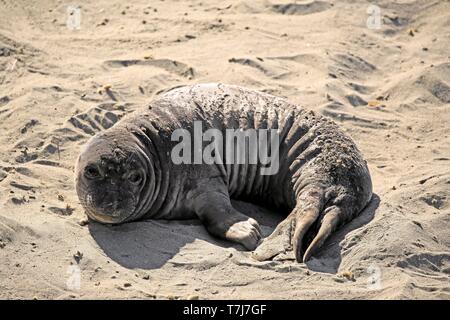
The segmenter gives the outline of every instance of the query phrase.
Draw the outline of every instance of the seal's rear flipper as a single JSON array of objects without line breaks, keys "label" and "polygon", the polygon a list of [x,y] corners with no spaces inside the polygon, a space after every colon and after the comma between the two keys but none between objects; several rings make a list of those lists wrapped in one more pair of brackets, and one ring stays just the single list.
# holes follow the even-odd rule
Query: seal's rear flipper
[{"label": "seal's rear flipper", "polygon": [[290,251],[294,251],[296,260],[300,262],[303,261],[303,246],[308,232],[318,219],[323,209],[324,201],[324,190],[321,186],[315,185],[310,185],[302,190],[298,197],[296,206],[286,219],[279,224],[271,235],[264,240],[261,245],[257,248],[253,254],[254,258],[260,261],[271,259],[280,254],[284,254]]},{"label": "seal's rear flipper", "polygon": [[[336,230],[337,226],[340,224],[342,216],[342,212],[340,208],[336,206],[334,206],[326,209],[324,213],[323,217],[320,222],[320,226],[319,230],[314,238],[305,251],[302,258],[304,262],[308,261],[311,256],[321,247],[332,232]],[[296,261],[299,261],[298,256]]]},{"label": "seal's rear flipper", "polygon": [[355,207],[350,196],[344,192],[337,196],[336,195],[330,199],[325,199],[326,189],[320,186],[313,185],[307,187],[302,190],[298,197],[296,206],[287,218],[279,224],[275,230],[270,236],[263,240],[262,244],[255,250],[253,257],[260,261],[271,259],[280,254],[285,254],[289,251],[293,251],[298,262],[305,262],[309,260],[325,242],[330,235],[341,225],[352,218],[355,211]]}]

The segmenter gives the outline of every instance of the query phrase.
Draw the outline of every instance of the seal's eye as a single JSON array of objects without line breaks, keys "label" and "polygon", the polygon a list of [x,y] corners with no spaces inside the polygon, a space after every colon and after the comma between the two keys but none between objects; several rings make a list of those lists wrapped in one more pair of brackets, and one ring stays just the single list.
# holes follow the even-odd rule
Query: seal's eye
[{"label": "seal's eye", "polygon": [[140,182],[142,179],[142,177],[140,173],[136,171],[132,171],[128,176],[127,178],[131,183],[136,184],[140,183]]},{"label": "seal's eye", "polygon": [[92,165],[85,167],[85,176],[88,178],[92,179],[96,179],[100,177],[100,173],[97,167]]}]

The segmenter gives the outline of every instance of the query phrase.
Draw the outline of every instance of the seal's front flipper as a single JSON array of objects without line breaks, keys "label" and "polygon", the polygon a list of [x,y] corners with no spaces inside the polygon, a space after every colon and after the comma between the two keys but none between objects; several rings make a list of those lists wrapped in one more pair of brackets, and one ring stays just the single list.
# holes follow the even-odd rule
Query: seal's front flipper
[{"label": "seal's front flipper", "polygon": [[261,236],[261,232],[260,227],[257,221],[239,212],[232,207],[228,193],[217,191],[209,191],[196,196],[193,200],[194,210],[207,229],[211,234],[221,238],[242,244],[247,250],[254,250],[260,242]]}]

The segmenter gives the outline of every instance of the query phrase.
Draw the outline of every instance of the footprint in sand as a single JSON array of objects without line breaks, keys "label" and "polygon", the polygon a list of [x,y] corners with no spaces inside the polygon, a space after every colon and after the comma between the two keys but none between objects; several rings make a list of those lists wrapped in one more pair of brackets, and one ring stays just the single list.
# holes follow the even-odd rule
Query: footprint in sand
[{"label": "footprint in sand", "polygon": [[137,59],[130,59],[128,60],[109,60],[104,62],[103,65],[110,68],[117,68],[135,66],[150,66],[162,69],[168,72],[182,77],[191,79],[195,77],[195,72],[193,68],[189,66],[184,63],[169,59],[147,59],[143,60]]},{"label": "footprint in sand", "polygon": [[314,1],[302,4],[298,3],[277,4],[271,5],[271,10],[276,13],[288,15],[307,15],[324,11],[332,7],[334,5],[328,2],[320,1]]}]

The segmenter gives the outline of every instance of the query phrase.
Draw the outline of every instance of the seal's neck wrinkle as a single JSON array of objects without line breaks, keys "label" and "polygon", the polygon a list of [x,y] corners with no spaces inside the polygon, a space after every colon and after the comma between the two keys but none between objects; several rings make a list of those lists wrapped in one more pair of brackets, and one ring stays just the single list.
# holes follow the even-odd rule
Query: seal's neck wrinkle
[{"label": "seal's neck wrinkle", "polygon": [[162,170],[160,162],[159,154],[151,138],[148,127],[141,125],[135,128],[131,129],[136,144],[138,148],[139,155],[143,163],[144,163],[146,175],[144,183],[139,196],[139,204],[135,212],[129,220],[135,220],[144,216],[145,215],[152,217],[156,214],[159,209],[159,207],[156,201],[160,197],[161,183],[162,175],[161,177]]},{"label": "seal's neck wrinkle", "polygon": [[154,200],[158,193],[157,190],[157,179],[155,175],[155,169],[154,162],[153,158],[150,153],[145,153],[146,169],[145,167],[146,176],[143,187],[142,187],[139,198],[139,206],[136,211],[137,211],[135,219],[140,218],[147,214],[151,209],[153,205]]}]

